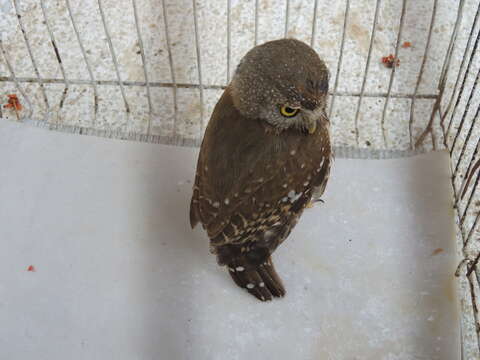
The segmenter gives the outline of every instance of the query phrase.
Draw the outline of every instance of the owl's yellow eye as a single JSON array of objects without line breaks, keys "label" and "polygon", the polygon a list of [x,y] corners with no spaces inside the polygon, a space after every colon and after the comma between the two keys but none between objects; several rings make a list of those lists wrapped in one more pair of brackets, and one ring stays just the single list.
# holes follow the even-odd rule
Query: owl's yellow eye
[{"label": "owl's yellow eye", "polygon": [[288,107],[290,106],[284,105],[282,107],[281,105],[280,111],[281,115],[285,117],[292,117],[296,115],[299,111],[299,109]]}]

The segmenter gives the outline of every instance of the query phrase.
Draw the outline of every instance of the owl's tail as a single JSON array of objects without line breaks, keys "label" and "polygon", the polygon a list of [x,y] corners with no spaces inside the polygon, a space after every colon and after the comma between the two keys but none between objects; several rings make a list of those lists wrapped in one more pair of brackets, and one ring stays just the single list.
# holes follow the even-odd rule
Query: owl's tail
[{"label": "owl's tail", "polygon": [[286,293],[281,280],[276,272],[270,256],[263,263],[257,264],[253,264],[238,258],[227,264],[229,272],[235,283],[240,287],[245,289],[261,301],[267,301],[272,300],[272,297],[283,297]]}]

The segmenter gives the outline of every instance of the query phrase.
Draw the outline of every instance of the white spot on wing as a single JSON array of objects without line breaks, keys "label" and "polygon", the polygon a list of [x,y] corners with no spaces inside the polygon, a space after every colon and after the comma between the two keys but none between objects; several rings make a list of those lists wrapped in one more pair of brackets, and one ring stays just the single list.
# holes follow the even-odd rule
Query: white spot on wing
[{"label": "white spot on wing", "polygon": [[227,197],[224,201],[224,202],[227,206],[229,204],[229,200]]},{"label": "white spot on wing", "polygon": [[268,230],[264,232],[264,238],[268,240],[268,238],[270,238],[275,234],[273,233],[275,232]]},{"label": "white spot on wing", "polygon": [[242,266],[238,266],[237,268],[236,266],[236,270],[240,272],[245,270],[246,269]]},{"label": "white spot on wing", "polygon": [[250,283],[249,283],[245,286],[249,289],[252,289],[256,286],[254,284]]},{"label": "white spot on wing", "polygon": [[289,198],[291,203],[295,202],[296,201],[301,197],[302,193],[303,192],[298,193],[298,194],[293,190],[291,190],[288,194],[288,198]]}]

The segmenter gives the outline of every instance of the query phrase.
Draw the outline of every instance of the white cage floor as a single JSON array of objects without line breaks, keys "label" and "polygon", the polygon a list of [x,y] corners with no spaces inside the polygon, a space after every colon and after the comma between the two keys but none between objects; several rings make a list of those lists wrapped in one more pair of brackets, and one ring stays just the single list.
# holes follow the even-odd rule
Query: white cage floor
[{"label": "white cage floor", "polygon": [[0,129],[0,355],[2,359],[129,359],[264,359],[266,354],[275,359],[442,359],[460,359],[460,320],[454,271],[457,263],[448,154],[441,152],[394,160],[336,160],[324,203],[307,210],[288,240],[273,257],[287,290],[287,297],[262,304],[233,284],[226,272],[216,266],[214,257],[209,254],[206,236],[200,229],[190,231],[187,216],[197,149],[121,141],[51,132],[1,120]]}]

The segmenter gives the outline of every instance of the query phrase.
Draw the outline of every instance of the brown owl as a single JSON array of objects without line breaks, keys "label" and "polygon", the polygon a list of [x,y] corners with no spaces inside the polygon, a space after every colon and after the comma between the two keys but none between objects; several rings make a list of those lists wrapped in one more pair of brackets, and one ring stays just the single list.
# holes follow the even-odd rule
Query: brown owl
[{"label": "brown owl", "polygon": [[328,179],[331,160],[331,149],[329,133],[329,121],[325,112],[329,75],[326,66],[313,49],[302,42],[292,39],[283,39],[269,42],[255,47],[246,54],[238,66],[232,80],[217,103],[206,130],[199,155],[190,209],[190,221],[192,228],[200,221],[209,235],[211,252],[217,255],[218,265],[226,265],[235,283],[263,301],[285,296],[285,290],[272,262],[271,255],[290,233],[308,203],[322,194]]}]

